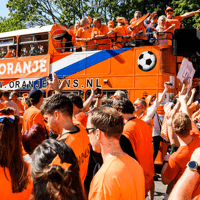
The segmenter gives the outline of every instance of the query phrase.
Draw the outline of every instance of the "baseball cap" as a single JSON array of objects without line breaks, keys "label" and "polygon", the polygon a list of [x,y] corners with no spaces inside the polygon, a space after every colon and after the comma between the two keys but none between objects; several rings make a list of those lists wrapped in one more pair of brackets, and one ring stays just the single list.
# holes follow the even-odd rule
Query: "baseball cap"
[{"label": "baseball cap", "polygon": [[43,90],[33,89],[29,92],[29,98],[38,99],[44,94],[44,91]]},{"label": "baseball cap", "polygon": [[168,10],[173,10],[174,13],[174,9],[170,7],[167,7],[166,11],[165,9],[165,14],[166,14]]}]

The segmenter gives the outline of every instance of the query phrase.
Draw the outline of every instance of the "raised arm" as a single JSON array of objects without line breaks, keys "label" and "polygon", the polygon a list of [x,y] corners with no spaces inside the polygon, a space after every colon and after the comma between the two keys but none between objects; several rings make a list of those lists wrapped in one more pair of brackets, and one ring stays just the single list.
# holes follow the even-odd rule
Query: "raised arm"
[{"label": "raised arm", "polygon": [[188,107],[186,102],[187,96],[187,92],[186,94],[179,92],[179,100],[181,104],[181,108],[182,112],[188,115],[189,116],[190,116]]},{"label": "raised arm", "polygon": [[94,91],[96,89],[92,88],[91,91],[91,93],[87,100],[83,103],[83,107],[82,111],[85,112],[87,112],[95,96]]},{"label": "raised arm", "polygon": [[196,91],[196,88],[193,88],[191,91],[191,95],[188,101],[187,102],[187,106],[190,106],[192,103],[193,102]]},{"label": "raised arm", "polygon": [[182,19],[189,17],[191,17],[198,13],[200,13],[200,9],[196,10],[198,11],[188,12],[182,15],[181,16]]}]

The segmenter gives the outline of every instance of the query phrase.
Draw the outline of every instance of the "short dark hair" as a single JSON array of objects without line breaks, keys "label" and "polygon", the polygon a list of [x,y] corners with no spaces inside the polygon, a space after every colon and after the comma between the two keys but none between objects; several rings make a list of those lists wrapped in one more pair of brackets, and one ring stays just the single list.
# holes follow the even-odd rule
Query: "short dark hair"
[{"label": "short dark hair", "polygon": [[133,105],[131,101],[127,98],[119,98],[114,101],[112,106],[119,111],[120,111],[125,114],[133,114],[133,113],[135,110]]},{"label": "short dark hair", "polygon": [[3,95],[5,98],[9,98],[10,92],[8,91],[3,91],[2,97]]},{"label": "short dark hair", "polygon": [[147,105],[146,101],[142,99],[138,98],[136,99],[139,100],[143,106],[144,108],[145,110],[147,106]]},{"label": "short dark hair", "polygon": [[185,137],[187,137],[190,133],[191,127],[192,129],[191,121],[190,117],[186,114],[181,112],[179,112],[175,114],[172,120],[172,128],[177,135],[184,138]]},{"label": "short dark hair", "polygon": [[11,95],[13,95],[19,97],[18,93],[15,91],[13,91],[12,93],[11,91]]},{"label": "short dark hair", "polygon": [[68,95],[67,96],[72,102],[72,103],[80,109],[84,108],[83,107],[83,102],[82,98],[78,95],[73,93],[71,93]]},{"label": "short dark hair", "polygon": [[124,124],[124,120],[122,116],[116,109],[109,107],[97,107],[99,108],[94,108],[94,109],[88,112],[88,116],[91,117],[91,122],[94,126],[100,130],[102,130],[108,138],[114,137],[113,138],[119,139],[123,131]]},{"label": "short dark hair", "polygon": [[52,114],[56,111],[54,110],[58,110],[64,114],[68,115],[72,117],[73,113],[73,105],[70,99],[66,96],[62,94],[55,94],[51,96],[50,96],[42,106],[41,109],[41,113],[44,114]]}]

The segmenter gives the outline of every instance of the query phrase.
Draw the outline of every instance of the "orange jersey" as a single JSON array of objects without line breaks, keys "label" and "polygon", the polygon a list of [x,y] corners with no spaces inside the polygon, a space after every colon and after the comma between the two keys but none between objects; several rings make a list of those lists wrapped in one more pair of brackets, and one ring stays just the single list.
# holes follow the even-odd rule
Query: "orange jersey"
[{"label": "orange jersey", "polygon": [[123,133],[122,134],[128,138],[131,143],[133,149],[135,153],[137,159],[139,163],[142,167],[144,171],[145,181],[145,195],[149,191],[152,185],[153,181],[153,177],[155,173],[154,170],[153,155],[152,136],[152,132],[150,128],[147,124],[147,123],[139,119],[135,118],[135,119],[130,120],[125,124]]},{"label": "orange jersey", "polygon": [[[26,200],[30,199],[31,192],[33,188],[33,184],[31,183],[28,184],[26,189],[19,193],[14,193],[12,192],[11,179],[9,172],[9,171],[6,167],[5,170],[5,174],[4,172],[4,168],[2,167],[0,167],[0,192],[1,196],[0,199],[3,200]],[[6,177],[5,175],[6,172]]]},{"label": "orange jersey", "polygon": [[[200,147],[200,140],[199,136],[197,136],[193,135],[193,141],[187,145],[183,146],[180,146],[179,149],[170,156],[166,170],[165,169],[164,174],[168,179],[173,180],[174,180],[174,185],[182,175],[184,172],[186,168],[186,165],[190,160],[192,154],[196,148]],[[192,198],[200,194],[200,179],[198,183],[197,183],[195,188],[193,192]]]},{"label": "orange jersey", "polygon": [[[78,126],[78,131],[77,131],[73,133],[68,133],[64,134],[60,137],[57,139],[63,141],[72,148],[78,160],[78,162],[80,169],[80,178],[84,189],[84,181],[87,174],[89,160],[90,152],[90,145],[89,138],[85,129],[82,124],[76,124],[77,128]],[[67,169],[70,165],[71,164],[65,163],[60,164],[60,159],[58,155],[53,161],[51,164],[54,165],[60,165],[62,168]]]},{"label": "orange jersey", "polygon": [[188,107],[190,116],[191,118],[193,114],[197,109],[197,107],[195,102],[194,102]]},{"label": "orange jersey", "polygon": [[80,123],[81,121],[81,123],[85,128],[87,124],[88,115],[83,112],[81,112],[77,114],[76,113],[75,117]]},{"label": "orange jersey", "polygon": [[[83,28],[79,28],[76,34],[76,37],[81,38],[83,38],[87,39],[92,37],[92,28],[85,29]],[[90,40],[92,41],[84,42],[82,41],[80,42],[82,46],[82,48],[85,52],[87,49],[95,49],[97,48],[97,44],[96,46],[95,44],[94,40]],[[88,46],[86,48],[86,45],[90,45]],[[89,46],[91,45],[95,45],[95,46]]]},{"label": "orange jersey", "polygon": [[[97,41],[96,39],[98,46],[98,50],[110,49],[111,45],[111,40],[109,39],[98,39]],[[98,29],[94,27],[92,33],[92,34],[99,35],[106,35],[109,31],[108,26],[103,24],[102,24],[100,28]]]},{"label": "orange jersey", "polygon": [[[169,33],[165,33],[167,34],[167,38],[170,39],[172,39],[172,34],[174,33],[174,29],[178,29],[180,28],[180,24],[182,23],[180,23],[182,20],[181,16],[176,16],[171,19],[166,18],[165,28],[164,26],[165,29],[169,28],[173,23],[175,26],[175,28],[167,31]],[[167,41],[167,43],[171,45],[172,43],[172,41]]]},{"label": "orange jersey", "polygon": [[144,183],[144,174],[141,166],[131,157],[126,154],[126,155],[119,157],[114,156],[106,159],[101,167],[94,177],[91,183],[90,187],[89,196],[89,200],[111,200],[115,199],[132,200],[145,200]]},{"label": "orange jersey", "polygon": [[127,40],[127,39],[119,36],[123,36],[128,35],[128,31],[126,26],[118,26],[114,28],[113,31],[117,37],[116,43],[113,48],[115,49],[122,48],[124,46],[124,42],[128,41]]},{"label": "orange jersey", "polygon": [[25,111],[23,117],[23,133],[28,129],[32,127],[33,125],[37,123],[43,125],[41,126],[45,127],[45,124],[43,120],[43,117],[39,109],[34,106],[32,106],[26,110]]},{"label": "orange jersey", "polygon": [[0,109],[6,108],[7,106],[4,102],[0,102]]},{"label": "orange jersey", "polygon": [[72,42],[73,46],[76,46],[76,50],[77,49],[81,48],[81,43],[79,42],[75,42],[76,40],[76,35],[78,30],[75,29],[71,30],[70,29],[70,34],[72,37],[73,44]]}]

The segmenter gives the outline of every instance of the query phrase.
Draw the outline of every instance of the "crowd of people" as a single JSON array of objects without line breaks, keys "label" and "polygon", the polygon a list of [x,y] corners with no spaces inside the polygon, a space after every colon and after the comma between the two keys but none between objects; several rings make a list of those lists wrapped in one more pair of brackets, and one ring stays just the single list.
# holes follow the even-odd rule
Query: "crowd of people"
[{"label": "crowd of people", "polygon": [[[114,28],[114,21],[109,21],[107,25],[101,23],[101,19],[97,17],[92,20],[90,16],[81,18],[82,19],[69,29],[62,25],[56,24],[59,28],[63,29],[67,33],[63,36],[62,43],[62,52],[69,51],[80,51],[114,49],[122,48],[131,45],[130,42],[136,39],[139,40],[149,41],[147,45],[156,44],[163,45],[167,44],[172,45],[172,35],[175,29],[183,28],[181,21],[185,18],[193,16],[198,13],[200,13],[200,9],[196,11],[192,12],[188,12],[182,15],[177,16],[173,16],[174,8],[168,7],[165,11],[165,15],[158,17],[157,12],[152,12],[154,13],[142,16],[142,13],[140,11],[136,11],[133,18],[129,22],[123,17],[117,17],[116,20],[117,24]],[[91,22],[93,22],[93,27],[91,27]]]},{"label": "crowd of people", "polygon": [[[102,104],[103,93],[95,95],[95,90],[91,88],[91,94],[85,103],[79,95],[72,93],[65,95],[61,93],[66,83],[65,79],[60,86],[56,73],[52,73],[53,79],[48,81],[50,88],[55,92],[44,101],[43,90],[34,89],[24,95],[22,102],[17,96],[18,92],[1,91],[0,114],[0,165],[1,173],[0,180],[1,200],[9,199],[62,200],[81,200],[120,199],[143,200],[148,195],[150,200],[154,200],[154,179],[155,175],[154,162],[158,153],[160,141],[164,140],[169,146],[163,164],[161,175],[162,183],[168,185],[164,199],[181,200],[200,199],[200,137],[200,133],[196,125],[199,121],[200,115],[200,103],[198,86],[188,91],[188,81],[184,81],[181,89],[172,102],[167,102],[164,106],[165,116],[162,123],[157,112],[167,93],[170,86],[169,82],[164,83],[164,89],[158,99],[153,95],[136,99],[133,104],[124,91],[117,90],[113,96],[112,104]],[[95,101],[94,105],[91,109],[91,103]]]}]

